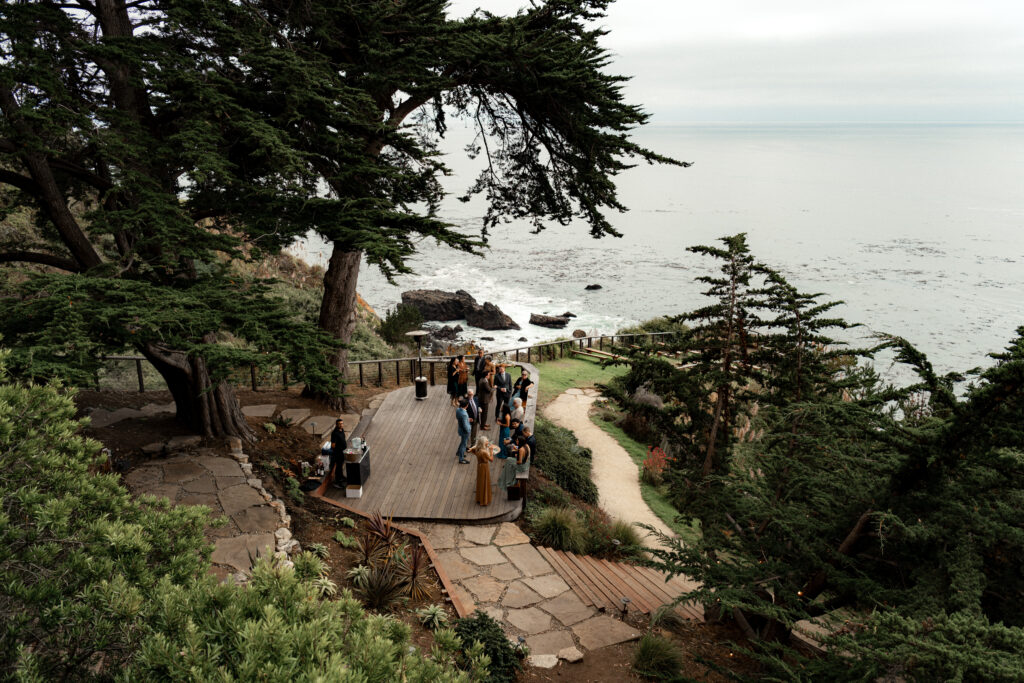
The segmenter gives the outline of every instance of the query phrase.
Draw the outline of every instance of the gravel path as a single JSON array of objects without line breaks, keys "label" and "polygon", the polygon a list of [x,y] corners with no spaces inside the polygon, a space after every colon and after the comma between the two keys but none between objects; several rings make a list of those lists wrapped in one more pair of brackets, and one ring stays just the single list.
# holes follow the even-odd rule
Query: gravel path
[{"label": "gravel path", "polygon": [[[573,432],[581,445],[590,449],[593,456],[593,479],[599,491],[599,505],[610,517],[634,523],[648,524],[665,534],[675,536],[674,532],[653,513],[642,498],[639,479],[639,469],[628,454],[617,441],[592,422],[589,415],[592,405],[601,396],[596,390],[570,388],[542,409],[544,415],[556,424]],[[638,530],[645,534],[644,538],[648,545],[654,544],[645,530]]]}]

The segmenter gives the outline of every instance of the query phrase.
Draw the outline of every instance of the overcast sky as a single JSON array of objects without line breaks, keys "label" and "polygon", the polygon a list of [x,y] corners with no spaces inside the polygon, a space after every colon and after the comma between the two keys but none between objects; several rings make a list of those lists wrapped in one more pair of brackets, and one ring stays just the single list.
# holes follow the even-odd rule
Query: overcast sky
[{"label": "overcast sky", "polygon": [[[614,70],[634,78],[626,88],[631,100],[643,104],[657,123],[696,121],[1024,121],[1024,0],[702,0],[617,0],[602,23],[610,32],[605,44],[615,55]],[[514,13],[524,0],[453,0],[451,13],[462,16],[479,5],[494,13]]]}]

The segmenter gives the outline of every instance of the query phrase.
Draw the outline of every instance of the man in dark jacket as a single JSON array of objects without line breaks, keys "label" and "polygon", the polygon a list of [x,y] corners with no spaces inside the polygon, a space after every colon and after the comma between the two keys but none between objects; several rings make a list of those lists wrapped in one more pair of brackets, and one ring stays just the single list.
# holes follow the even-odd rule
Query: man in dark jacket
[{"label": "man in dark jacket", "polygon": [[502,363],[498,365],[498,369],[494,377],[493,384],[496,400],[495,419],[500,418],[502,404],[507,404],[509,400],[512,387],[512,381],[510,376],[506,371],[505,364]]},{"label": "man in dark jacket", "polygon": [[479,348],[474,359],[473,371],[474,383],[478,383],[485,373],[484,369],[486,362],[483,349]]}]

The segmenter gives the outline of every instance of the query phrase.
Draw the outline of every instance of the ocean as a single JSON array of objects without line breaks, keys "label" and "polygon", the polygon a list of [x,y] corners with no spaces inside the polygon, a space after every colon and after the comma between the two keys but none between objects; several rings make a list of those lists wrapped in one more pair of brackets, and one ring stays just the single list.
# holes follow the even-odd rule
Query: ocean
[{"label": "ocean", "polygon": [[[534,342],[564,336],[576,328],[603,334],[651,317],[685,312],[703,304],[703,286],[694,279],[717,265],[686,250],[691,245],[712,243],[719,237],[746,231],[754,257],[782,271],[797,288],[845,302],[834,311],[849,321],[864,324],[847,340],[858,345],[876,331],[903,336],[927,353],[938,371],[963,370],[990,363],[985,354],[1003,349],[1024,317],[1024,124],[687,124],[647,126],[636,134],[637,141],[654,150],[695,164],[689,168],[641,165],[619,176],[620,195],[629,212],[610,215],[622,238],[591,239],[585,225],[553,226],[535,236],[526,222],[511,223],[490,231],[490,247],[483,258],[455,252],[424,241],[412,265],[416,272],[391,285],[377,272],[363,266],[358,291],[380,314],[400,302],[400,291],[419,288],[466,289],[480,302],[493,301],[523,327],[521,331],[488,332],[467,327],[467,337],[491,336],[493,347],[514,346],[520,336]],[[482,203],[462,203],[451,197],[443,204],[441,216],[469,232],[479,232]],[[471,183],[476,167],[456,153],[449,162],[455,173],[445,184],[454,196]],[[529,313],[559,314],[567,310],[578,316],[564,332],[528,325]],[[330,248],[313,234],[294,249],[310,262],[326,263]],[[449,149],[461,150],[469,134],[456,128]],[[586,284],[601,284],[602,290],[586,291]],[[877,364],[883,373],[889,370],[883,357]]]}]

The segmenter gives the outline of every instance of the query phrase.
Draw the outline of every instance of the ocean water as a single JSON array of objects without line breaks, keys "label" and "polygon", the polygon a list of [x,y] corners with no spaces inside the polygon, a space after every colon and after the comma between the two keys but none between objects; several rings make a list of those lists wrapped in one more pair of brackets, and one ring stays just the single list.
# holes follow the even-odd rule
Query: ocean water
[{"label": "ocean water", "polygon": [[[533,342],[564,335],[576,328],[603,333],[655,316],[680,313],[702,304],[702,286],[693,279],[716,265],[685,250],[689,245],[713,243],[720,236],[746,231],[754,256],[781,271],[803,292],[821,292],[845,303],[835,311],[849,321],[865,325],[848,339],[858,344],[874,331],[902,335],[927,353],[939,371],[963,370],[987,363],[986,353],[1001,350],[1024,320],[1024,125],[902,124],[650,125],[636,135],[641,144],[696,165],[686,169],[643,165],[619,176],[620,195],[629,212],[610,216],[623,238],[591,239],[584,225],[554,226],[534,236],[525,221],[504,225],[490,233],[490,247],[483,258],[454,252],[425,241],[412,265],[417,272],[391,285],[376,271],[363,267],[358,291],[381,313],[399,302],[402,290],[415,288],[464,289],[480,300],[495,303],[524,327],[521,331],[489,332],[467,328],[469,337],[493,336],[497,347],[514,345],[521,335]],[[479,231],[483,205],[447,200],[441,215],[467,232]],[[528,325],[529,313],[559,314],[567,310],[579,315],[565,332]],[[472,181],[476,166],[455,154],[449,162],[455,172],[445,186],[457,194]],[[295,249],[309,261],[325,263],[330,249],[312,235]],[[460,150],[469,134],[456,129],[449,149]],[[599,291],[585,291],[590,282],[603,285]]]}]

